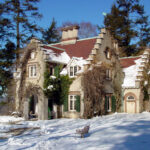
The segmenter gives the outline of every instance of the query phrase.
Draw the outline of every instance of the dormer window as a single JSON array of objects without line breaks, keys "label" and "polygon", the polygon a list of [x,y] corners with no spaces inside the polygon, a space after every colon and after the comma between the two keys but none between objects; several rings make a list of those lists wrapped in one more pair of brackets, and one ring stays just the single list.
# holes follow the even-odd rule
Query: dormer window
[{"label": "dormer window", "polygon": [[70,77],[74,77],[79,69],[79,67],[77,66],[71,66],[70,68],[70,72],[69,73]]}]

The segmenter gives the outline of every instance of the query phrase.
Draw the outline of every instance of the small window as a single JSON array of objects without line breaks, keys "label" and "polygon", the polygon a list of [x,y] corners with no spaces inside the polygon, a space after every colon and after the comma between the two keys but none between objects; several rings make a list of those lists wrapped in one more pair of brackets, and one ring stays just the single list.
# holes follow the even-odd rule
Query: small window
[{"label": "small window", "polygon": [[111,79],[111,71],[112,70],[108,69],[106,71],[106,79]]},{"label": "small window", "polygon": [[35,57],[35,52],[32,52],[31,55],[31,59],[34,59]]},{"label": "small window", "polygon": [[130,101],[135,100],[134,96],[131,95],[127,97],[127,101],[128,100]]},{"label": "small window", "polygon": [[37,73],[36,65],[33,65],[29,66],[29,77],[36,77]]},{"label": "small window", "polygon": [[105,55],[107,59],[110,59],[111,57],[111,53],[109,48],[108,47],[105,51]]}]

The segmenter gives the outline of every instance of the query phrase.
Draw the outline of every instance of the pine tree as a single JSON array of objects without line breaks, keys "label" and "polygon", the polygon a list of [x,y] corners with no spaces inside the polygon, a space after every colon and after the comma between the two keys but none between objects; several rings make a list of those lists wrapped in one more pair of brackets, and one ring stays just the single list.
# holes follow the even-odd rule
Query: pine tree
[{"label": "pine tree", "polygon": [[3,10],[4,6],[3,4],[0,4],[0,43],[1,41],[0,46],[2,46],[2,44],[7,37],[8,39],[8,35],[9,37],[10,35],[8,31],[8,29],[12,28],[11,27],[11,23],[10,20],[4,17],[4,8]]},{"label": "pine tree", "polygon": [[143,5],[140,5],[139,0],[116,0],[116,3],[112,6],[111,11],[111,13],[106,15],[104,22],[105,26],[109,29],[114,38],[118,40],[119,43],[122,48],[121,56],[125,56],[124,55],[128,56],[133,55],[133,53],[138,51],[139,47],[146,46],[149,44],[149,40],[148,39],[149,35],[148,18],[145,14]]},{"label": "pine tree", "polygon": [[7,18],[12,24],[13,28],[11,31],[11,33],[13,33],[16,39],[17,57],[18,60],[19,58],[19,49],[21,46],[21,44],[26,43],[28,38],[35,32],[39,31],[39,29],[34,21],[36,19],[41,17],[41,16],[38,11],[38,9],[36,6],[36,4],[41,0],[7,0],[2,4],[3,8],[3,12],[4,11]]},{"label": "pine tree", "polygon": [[53,19],[49,27],[49,28],[44,31],[43,32],[43,38],[42,39],[44,43],[48,44],[55,43],[59,42],[60,38],[59,32],[56,26],[57,24],[54,18]]},{"label": "pine tree", "polygon": [[13,71],[12,70],[13,63],[15,59],[15,51],[16,47],[15,47],[14,43],[13,43],[9,41],[10,42],[6,42],[8,43],[6,44],[4,49],[0,50],[0,96],[3,96],[6,92],[9,85],[13,76],[12,75]]}]

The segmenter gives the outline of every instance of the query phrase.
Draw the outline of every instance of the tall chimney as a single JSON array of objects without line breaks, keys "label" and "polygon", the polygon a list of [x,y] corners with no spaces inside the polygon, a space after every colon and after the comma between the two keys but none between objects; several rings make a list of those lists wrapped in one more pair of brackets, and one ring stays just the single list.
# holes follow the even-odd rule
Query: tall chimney
[{"label": "tall chimney", "polygon": [[78,25],[75,25],[71,26],[65,27],[61,29],[62,33],[62,37],[61,42],[63,44],[72,44],[76,43],[76,41],[78,38],[78,32],[79,26]]}]

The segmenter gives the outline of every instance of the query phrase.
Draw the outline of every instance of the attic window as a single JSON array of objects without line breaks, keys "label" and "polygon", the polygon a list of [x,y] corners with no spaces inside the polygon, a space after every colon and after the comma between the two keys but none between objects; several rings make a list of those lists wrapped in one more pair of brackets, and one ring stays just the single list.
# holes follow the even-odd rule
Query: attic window
[{"label": "attic window", "polygon": [[110,79],[109,80],[111,79],[111,74],[112,74],[110,69],[107,69],[106,72],[106,79]]},{"label": "attic window", "polygon": [[78,70],[78,66],[71,66],[70,69],[70,77],[74,77],[79,69]]},{"label": "attic window", "polygon": [[135,100],[134,96],[131,95],[127,97],[127,101],[128,100],[130,101]]},{"label": "attic window", "polygon": [[31,59],[34,59],[35,57],[35,52],[32,52],[31,55]]}]

